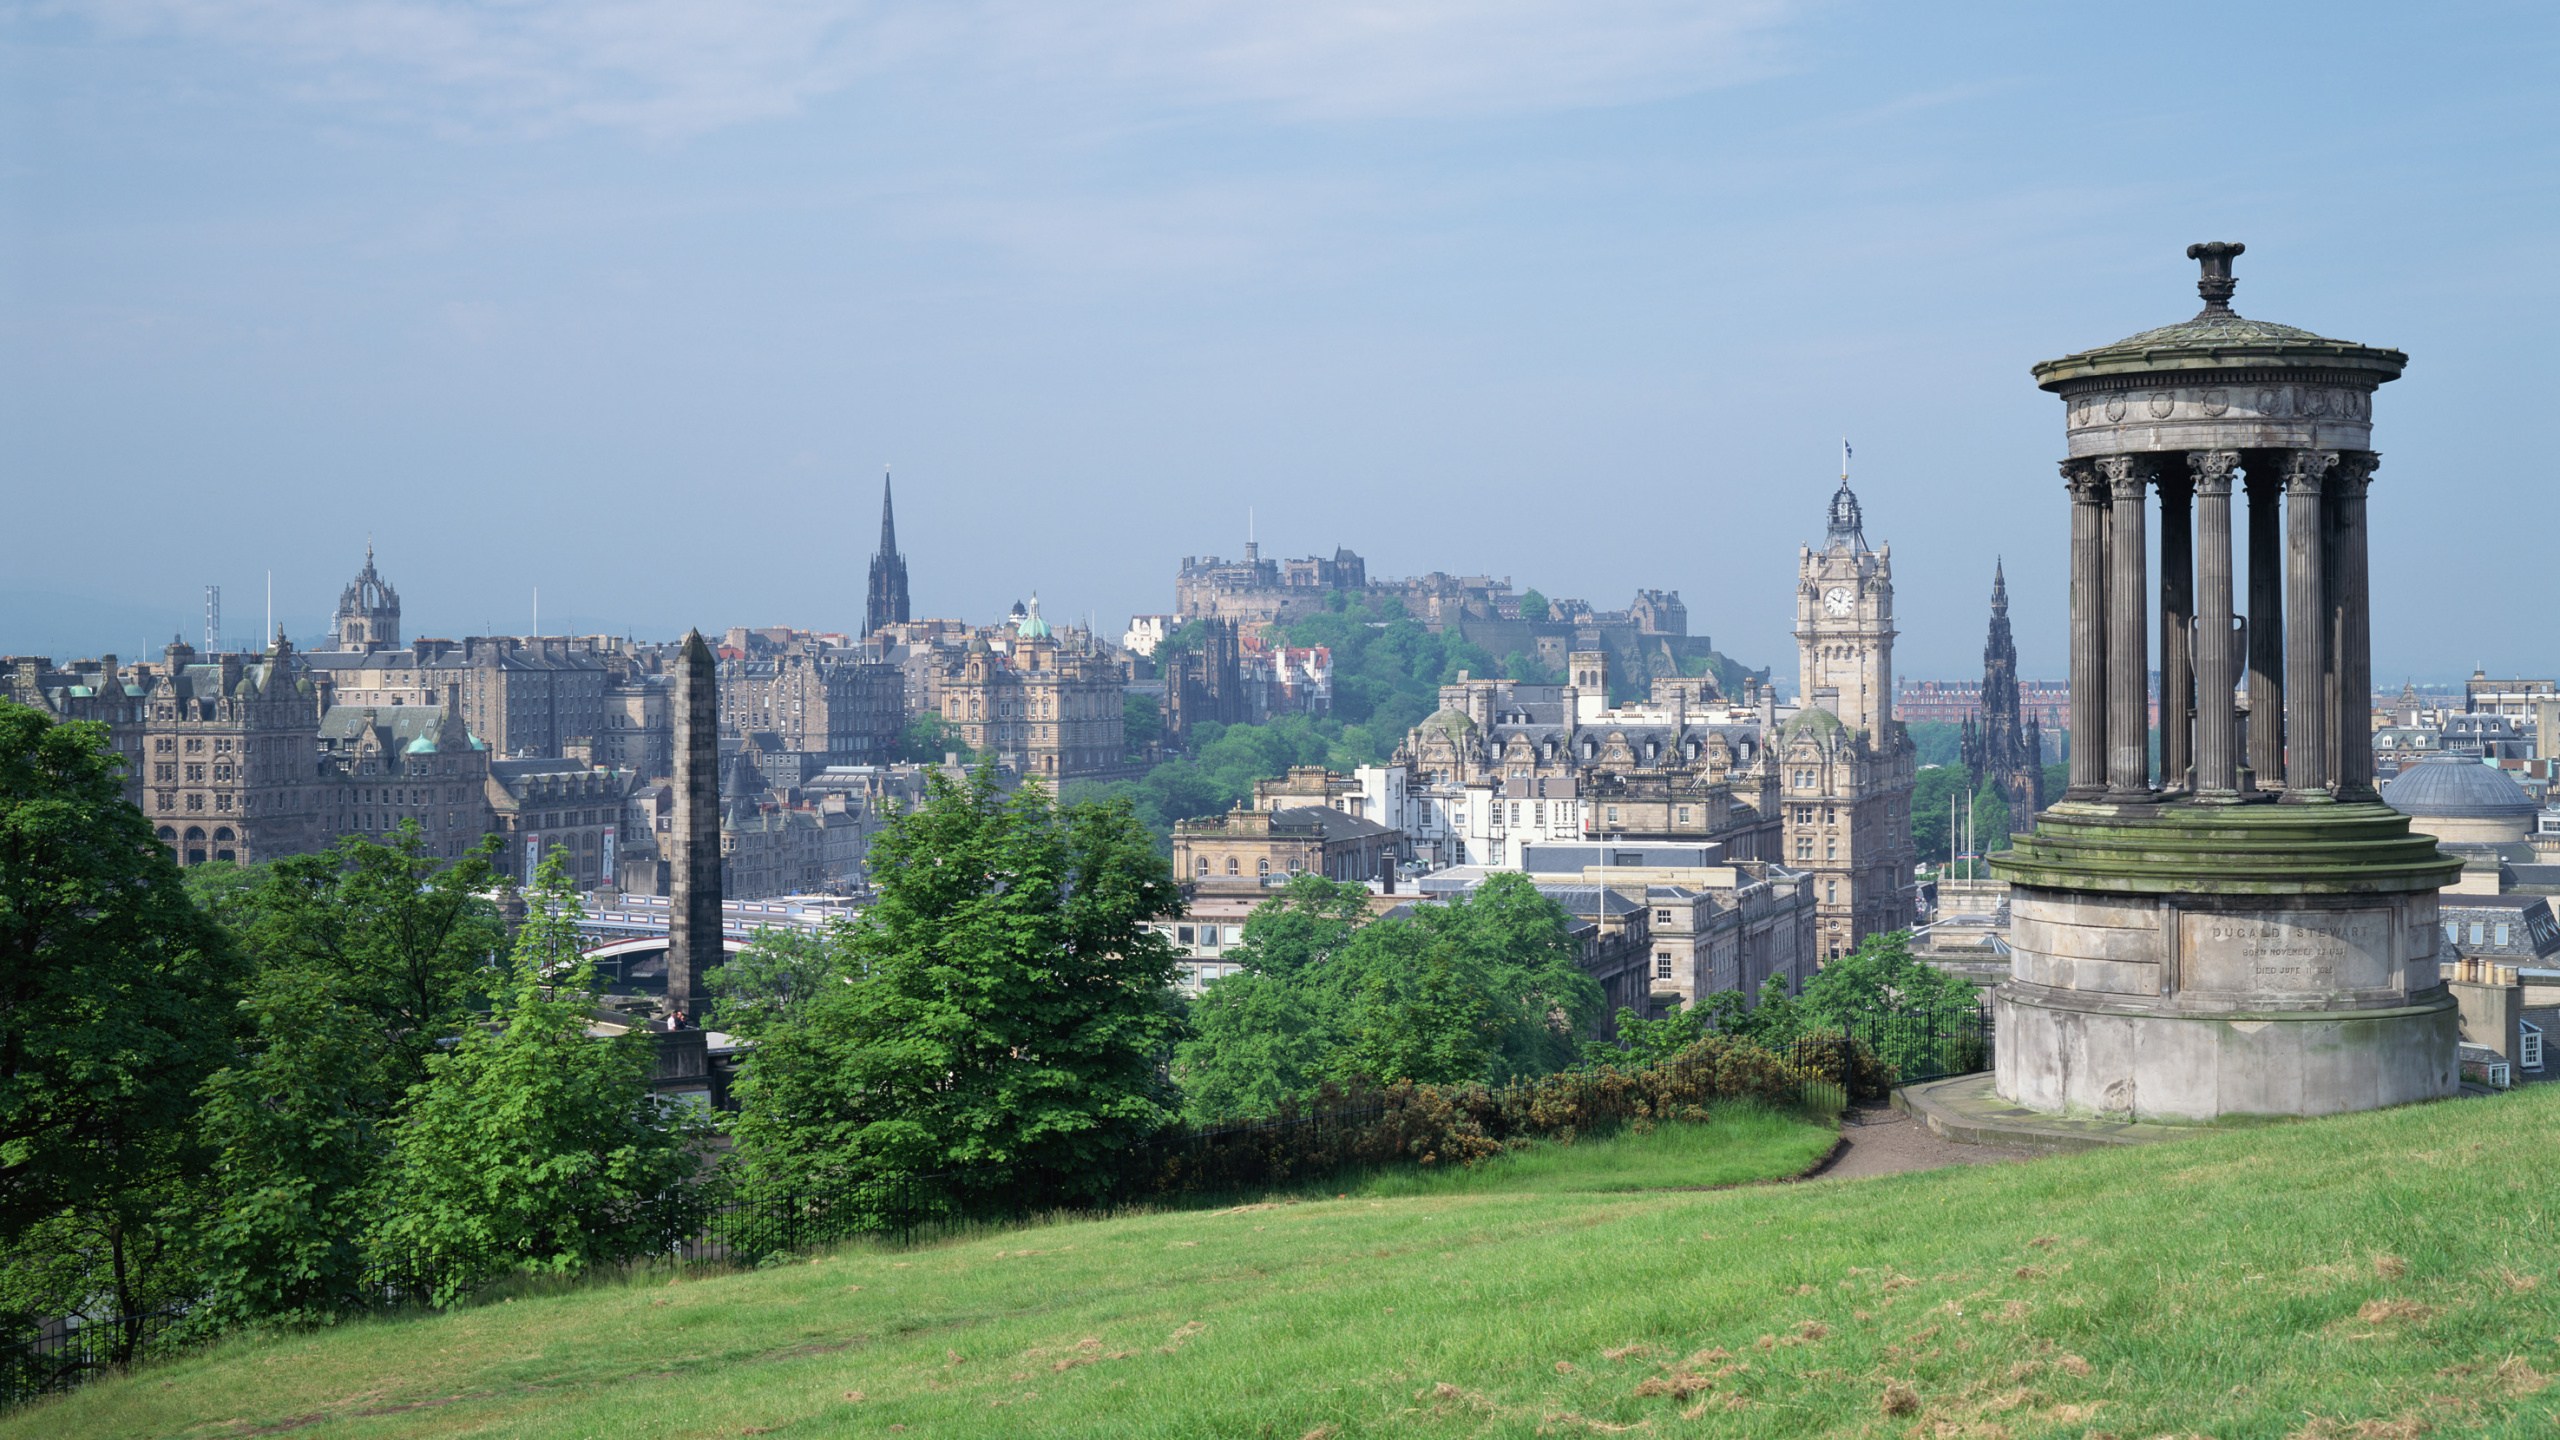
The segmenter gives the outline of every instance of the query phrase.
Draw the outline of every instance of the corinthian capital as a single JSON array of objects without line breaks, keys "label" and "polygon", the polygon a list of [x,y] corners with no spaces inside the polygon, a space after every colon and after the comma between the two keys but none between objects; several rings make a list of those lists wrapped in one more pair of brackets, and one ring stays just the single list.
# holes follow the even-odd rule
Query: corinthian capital
[{"label": "corinthian capital", "polygon": [[2105,485],[2097,474],[2095,462],[2087,459],[2069,459],[2060,462],[2060,470],[2068,492],[2075,503],[2086,504],[2100,504],[2106,497]]},{"label": "corinthian capital", "polygon": [[2097,469],[2109,492],[2117,500],[2141,500],[2145,492],[2145,479],[2129,455],[2102,456],[2096,461]]},{"label": "corinthian capital", "polygon": [[2339,452],[2316,450],[2287,451],[2284,472],[2285,487],[2288,493],[2318,495],[2323,491],[2326,473],[2339,463]]},{"label": "corinthian capital", "polygon": [[2379,458],[2377,452],[2363,451],[2340,452],[2339,472],[2332,484],[2333,491],[2343,496],[2361,498],[2378,466]]},{"label": "corinthian capital", "polygon": [[2240,463],[2240,452],[2233,450],[2188,451],[2186,457],[2190,477],[2198,495],[2226,495],[2230,493],[2233,475]]}]

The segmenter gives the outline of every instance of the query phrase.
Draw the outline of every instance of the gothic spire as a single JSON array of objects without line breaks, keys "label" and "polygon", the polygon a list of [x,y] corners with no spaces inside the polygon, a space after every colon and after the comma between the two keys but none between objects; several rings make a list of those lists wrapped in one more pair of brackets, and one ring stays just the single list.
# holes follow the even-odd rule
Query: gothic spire
[{"label": "gothic spire", "polygon": [[2000,558],[1995,556],[1995,580],[1992,596],[1993,612],[1995,616],[2005,616],[2008,608],[2008,598],[2006,593],[2004,569]]},{"label": "gothic spire", "polygon": [[871,561],[863,631],[867,638],[888,625],[907,623],[910,618],[906,563],[897,550],[891,486],[888,474],[884,471],[880,548]]}]

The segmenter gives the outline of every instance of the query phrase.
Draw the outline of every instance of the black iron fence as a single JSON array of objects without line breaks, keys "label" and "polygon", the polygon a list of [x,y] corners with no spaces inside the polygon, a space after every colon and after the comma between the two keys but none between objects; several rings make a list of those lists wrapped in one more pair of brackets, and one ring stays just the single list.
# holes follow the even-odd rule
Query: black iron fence
[{"label": "black iron fence", "polygon": [[[867,1236],[899,1241],[958,1226],[1006,1222],[1042,1210],[1189,1201],[1314,1181],[1351,1169],[1399,1162],[1464,1163],[1526,1138],[1599,1132],[1627,1122],[1704,1114],[1711,1103],[1746,1096],[1829,1105],[1880,1097],[1890,1086],[1987,1068],[1994,1039],[1986,1007],[1877,1019],[1789,1040],[1728,1046],[1702,1056],[1627,1068],[1595,1067],[1498,1086],[1330,1087],[1313,1100],[1267,1117],[1179,1128],[1132,1147],[1111,1193],[1064,1202],[1042,1176],[999,1166],[961,1173],[872,1177],[798,1193],[733,1196],[711,1204],[704,1224],[666,1242],[661,1258],[682,1263],[749,1264]],[[106,1371],[133,1366],[191,1340],[182,1307],[62,1328],[0,1349],[0,1405],[75,1386]]]},{"label": "black iron fence", "polygon": [[1890,1072],[1890,1084],[1899,1085],[1988,1070],[1993,1067],[1995,1034],[1992,1013],[1986,1002],[1903,1014],[1867,1018],[1847,1026],[1847,1033],[1871,1050]]},{"label": "black iron fence", "polygon": [[0,1347],[0,1405],[13,1405],[44,1394],[71,1389],[109,1371],[136,1366],[183,1343],[182,1328],[188,1311],[183,1306],[138,1315],[113,1317],[86,1323],[57,1323],[35,1338]]}]

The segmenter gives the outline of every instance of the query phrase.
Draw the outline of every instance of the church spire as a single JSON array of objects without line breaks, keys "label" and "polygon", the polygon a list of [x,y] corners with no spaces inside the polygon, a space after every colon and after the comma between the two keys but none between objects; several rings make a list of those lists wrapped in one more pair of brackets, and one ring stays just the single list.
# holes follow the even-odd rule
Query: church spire
[{"label": "church spire", "polygon": [[863,632],[866,637],[874,635],[887,626],[906,623],[910,618],[906,562],[897,549],[891,485],[888,473],[884,469],[880,547],[871,561]]},{"label": "church spire", "polygon": [[2008,599],[2006,591],[2004,569],[2000,558],[1995,556],[1995,579],[1991,602],[1995,617],[2005,616],[2008,609]]}]

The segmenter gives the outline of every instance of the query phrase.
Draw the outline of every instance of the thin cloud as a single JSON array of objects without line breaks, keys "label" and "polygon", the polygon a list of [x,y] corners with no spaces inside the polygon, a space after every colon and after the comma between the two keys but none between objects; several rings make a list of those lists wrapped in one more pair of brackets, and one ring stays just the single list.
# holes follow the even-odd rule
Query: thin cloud
[{"label": "thin cloud", "polygon": [[823,97],[867,84],[931,82],[958,92],[1003,97],[1038,92],[1139,109],[1244,106],[1302,120],[1516,113],[1638,102],[1756,78],[1777,69],[1776,33],[1798,6],[1793,0],[1136,0],[1114,5],[1065,6],[1005,0],[219,0],[96,0],[80,9],[112,36],[208,42],[278,67],[284,91],[307,103],[400,122],[499,130],[616,127],[660,134],[693,133],[792,114]]}]

